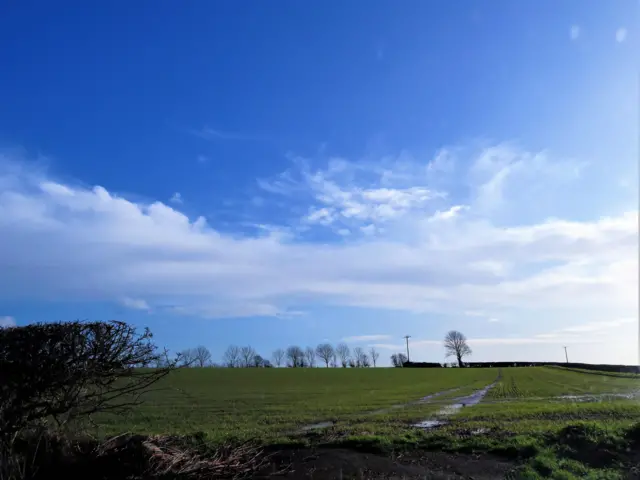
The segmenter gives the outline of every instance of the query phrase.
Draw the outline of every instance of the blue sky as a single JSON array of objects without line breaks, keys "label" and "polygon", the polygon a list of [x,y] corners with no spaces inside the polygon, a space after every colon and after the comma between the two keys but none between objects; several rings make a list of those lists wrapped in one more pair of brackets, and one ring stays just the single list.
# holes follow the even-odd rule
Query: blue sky
[{"label": "blue sky", "polygon": [[176,351],[202,343],[219,359],[227,344],[252,345],[266,357],[277,347],[347,341],[353,346],[376,347],[384,359],[402,347],[402,335],[411,334],[414,359],[443,361],[442,336],[453,327],[469,336],[475,360],[563,360],[565,344],[574,361],[637,363],[638,348],[638,122],[636,2],[564,1],[426,2],[370,2],[7,2],[0,10],[0,225],[0,320],[6,324],[73,319],[121,319],[153,329],[158,343]]}]

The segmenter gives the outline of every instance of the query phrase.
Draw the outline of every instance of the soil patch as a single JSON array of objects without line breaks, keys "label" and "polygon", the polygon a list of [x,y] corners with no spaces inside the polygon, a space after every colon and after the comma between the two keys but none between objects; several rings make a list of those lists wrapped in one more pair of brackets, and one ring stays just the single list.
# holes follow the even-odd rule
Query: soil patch
[{"label": "soil patch", "polygon": [[301,479],[327,480],[332,479],[432,479],[436,480],[455,479],[490,479],[503,478],[509,472],[515,469],[518,465],[488,454],[478,455],[438,452],[413,452],[407,455],[389,456],[346,449],[324,447],[315,449],[295,449],[280,451],[271,458],[271,465],[255,478],[284,479],[290,480]]}]

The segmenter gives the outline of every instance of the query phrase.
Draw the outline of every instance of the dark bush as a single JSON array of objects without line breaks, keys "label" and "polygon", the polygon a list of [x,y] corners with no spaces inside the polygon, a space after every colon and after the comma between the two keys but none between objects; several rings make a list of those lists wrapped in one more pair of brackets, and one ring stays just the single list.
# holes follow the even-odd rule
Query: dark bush
[{"label": "dark bush", "polygon": [[139,395],[151,385],[167,374],[174,365],[153,369],[145,367],[159,361],[160,354],[151,341],[152,335],[147,328],[141,334],[124,322],[113,321],[109,322],[84,322],[42,323],[19,327],[0,329],[0,430],[2,438],[6,439],[28,426],[50,419],[61,425],[74,418],[104,411],[122,411],[139,403]]}]

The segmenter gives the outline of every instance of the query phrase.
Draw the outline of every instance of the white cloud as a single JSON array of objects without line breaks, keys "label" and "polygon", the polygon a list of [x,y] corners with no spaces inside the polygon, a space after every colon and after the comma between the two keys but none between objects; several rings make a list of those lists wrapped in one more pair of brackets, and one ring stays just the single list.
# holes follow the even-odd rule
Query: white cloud
[{"label": "white cloud", "polygon": [[296,159],[296,168],[282,173],[270,179],[258,179],[258,186],[269,193],[292,196],[297,194],[311,197],[314,203],[307,215],[302,219],[304,223],[335,227],[337,224],[355,227],[365,227],[369,224],[381,224],[397,220],[422,209],[431,202],[443,196],[441,192],[426,186],[426,167],[422,169],[425,175],[422,184],[413,184],[402,186],[403,182],[415,180],[414,173],[406,170],[407,164],[383,165],[358,164],[339,158],[329,159],[326,169],[311,170],[307,159]]},{"label": "white cloud", "polygon": [[492,317],[493,318],[489,318],[488,321],[490,323],[497,323],[501,321],[498,318]]},{"label": "white cloud", "polygon": [[238,132],[215,129],[208,126],[205,126],[199,129],[192,129],[188,132],[205,140],[214,141],[221,141],[225,140],[236,141],[265,141],[269,139],[264,136]]},{"label": "white cloud", "polygon": [[455,205],[444,211],[438,211],[429,219],[433,221],[445,220],[449,220],[459,216],[459,214],[469,207],[462,205]]},{"label": "white cloud", "polygon": [[175,192],[171,197],[169,201],[174,204],[176,204],[178,205],[183,203],[183,199],[181,194],[179,192]]},{"label": "white cloud", "polygon": [[[147,308],[204,317],[277,316],[313,304],[391,309],[409,312],[438,312],[458,315],[467,312],[491,312],[483,316],[505,318],[505,310],[515,317],[519,311],[557,310],[574,319],[609,311],[615,318],[636,315],[638,291],[637,274],[638,217],[635,205],[626,213],[618,209],[610,216],[576,220],[549,217],[560,210],[567,182],[579,182],[574,162],[498,144],[465,157],[449,169],[430,169],[428,159],[418,162],[407,155],[362,164],[334,158],[325,169],[312,170],[305,165],[263,183],[263,192],[307,196],[308,203],[299,220],[313,228],[329,228],[331,232],[351,231],[337,242],[323,242],[298,236],[288,225],[267,225],[257,234],[223,233],[201,217],[191,218],[162,202],[134,202],[100,187],[86,188],[58,181],[42,172],[30,171],[14,159],[0,160],[0,271],[11,273],[0,276],[0,299],[148,299]],[[467,182],[465,209],[443,189],[451,175]],[[449,212],[442,221],[432,221],[437,212]],[[493,185],[488,202],[486,184]],[[449,149],[459,158],[460,149]]]},{"label": "white cloud", "polygon": [[3,328],[12,327],[16,326],[16,322],[14,318],[11,316],[0,316],[0,328]]},{"label": "white cloud", "polygon": [[569,32],[571,40],[577,40],[581,33],[581,29],[580,26],[576,25],[572,25]]},{"label": "white cloud", "polygon": [[341,341],[349,343],[358,343],[374,341],[381,340],[389,339],[391,335],[363,335],[359,336],[351,336],[343,338]]},{"label": "white cloud", "polygon": [[617,30],[615,36],[617,42],[620,43],[624,42],[626,40],[627,36],[628,33],[626,28],[622,27],[618,29]]},{"label": "white cloud", "polygon": [[150,307],[146,301],[142,299],[136,298],[124,297],[120,299],[120,303],[124,306],[131,309],[140,310],[150,310]]}]

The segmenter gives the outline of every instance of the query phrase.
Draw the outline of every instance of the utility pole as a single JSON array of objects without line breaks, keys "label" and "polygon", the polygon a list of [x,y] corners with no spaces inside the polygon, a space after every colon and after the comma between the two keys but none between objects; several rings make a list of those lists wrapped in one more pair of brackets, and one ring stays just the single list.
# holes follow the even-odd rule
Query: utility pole
[{"label": "utility pole", "polygon": [[566,361],[567,365],[569,363],[567,351],[567,346],[562,347],[564,348],[565,352]]},{"label": "utility pole", "polygon": [[408,335],[407,335],[404,337],[406,341],[407,357],[407,362],[411,361],[410,360],[409,349],[409,338],[412,338]]}]

